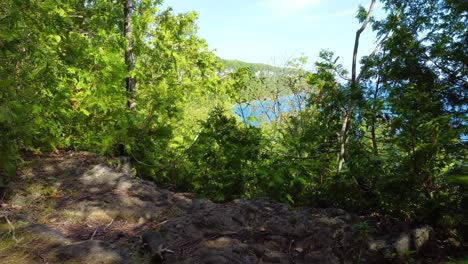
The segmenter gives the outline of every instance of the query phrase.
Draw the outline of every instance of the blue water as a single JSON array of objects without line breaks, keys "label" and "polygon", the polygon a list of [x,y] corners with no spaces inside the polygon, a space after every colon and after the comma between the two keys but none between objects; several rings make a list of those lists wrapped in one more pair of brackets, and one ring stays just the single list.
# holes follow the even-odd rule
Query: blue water
[{"label": "blue water", "polygon": [[281,122],[281,118],[285,113],[298,112],[305,108],[307,99],[307,95],[303,92],[298,94],[292,94],[280,97],[276,100],[268,99],[251,101],[251,102],[239,104],[234,104],[233,109],[234,113],[245,123],[254,126],[259,126],[261,123],[275,121]]}]

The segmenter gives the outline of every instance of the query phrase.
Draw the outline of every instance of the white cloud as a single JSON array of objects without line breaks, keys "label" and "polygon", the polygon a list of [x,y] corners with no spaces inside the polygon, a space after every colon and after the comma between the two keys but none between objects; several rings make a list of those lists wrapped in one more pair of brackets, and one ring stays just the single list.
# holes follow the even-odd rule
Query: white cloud
[{"label": "white cloud", "polygon": [[317,7],[323,0],[262,0],[258,3],[263,7],[268,9],[277,15],[286,16],[294,15],[300,12],[308,11],[313,9]]}]

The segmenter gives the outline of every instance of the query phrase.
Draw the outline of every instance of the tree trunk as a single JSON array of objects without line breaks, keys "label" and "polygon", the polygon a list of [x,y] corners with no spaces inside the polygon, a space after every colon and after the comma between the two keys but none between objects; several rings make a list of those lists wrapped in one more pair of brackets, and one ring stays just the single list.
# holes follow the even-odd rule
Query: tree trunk
[{"label": "tree trunk", "polygon": [[[337,173],[341,173],[345,160],[346,149],[347,141],[348,141],[347,137],[348,133],[354,110],[353,103],[351,102],[349,108],[345,113],[342,128],[340,134],[340,151],[338,159],[338,166]],[[358,89],[358,80],[356,72],[357,66],[357,56],[359,45],[360,35],[365,29],[372,15],[373,9],[377,0],[372,0],[368,11],[365,20],[362,25],[357,31],[356,33],[354,46],[352,66],[351,90]],[[352,100],[353,94],[352,92],[350,102]]]},{"label": "tree trunk", "polygon": [[349,128],[350,116],[352,116],[347,113],[346,113],[343,121],[342,128],[340,132],[340,150],[338,162],[338,173],[340,173],[341,172],[343,167],[345,154],[347,141],[347,137],[346,135]]},{"label": "tree trunk", "polygon": [[128,99],[127,104],[129,108],[133,110],[136,106],[135,98],[136,86],[136,80],[131,76],[133,71],[135,67],[135,60],[133,50],[133,39],[131,22],[131,18],[133,11],[133,0],[124,0],[124,32],[126,40],[125,61],[128,71],[129,76],[127,76],[126,81],[126,90],[128,94]]},{"label": "tree trunk", "polygon": [[379,77],[377,81],[375,89],[373,95],[372,114],[371,125],[371,138],[372,142],[373,150],[374,155],[378,156],[378,148],[376,136],[376,127],[375,129],[376,123],[376,118],[377,116],[375,112],[376,112],[377,106],[376,107],[378,94],[379,93],[380,77]]}]

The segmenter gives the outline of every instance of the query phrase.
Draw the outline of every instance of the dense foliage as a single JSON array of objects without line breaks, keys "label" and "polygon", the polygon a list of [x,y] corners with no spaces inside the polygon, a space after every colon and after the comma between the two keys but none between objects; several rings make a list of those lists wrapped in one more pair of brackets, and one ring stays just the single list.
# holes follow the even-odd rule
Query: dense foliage
[{"label": "dense foliage", "polygon": [[[388,16],[379,22],[361,8],[357,18],[363,22],[368,14],[369,22],[380,38],[376,52],[363,57],[360,76],[351,82],[346,79],[347,74],[331,52],[323,51],[313,71],[304,71],[305,58],[295,59],[282,68],[258,64],[252,65],[218,59],[196,34],[196,13],[175,14],[170,10],[158,10],[159,1],[136,1],[131,19],[135,68],[127,67],[124,53],[129,44],[124,33],[124,1],[49,0],[39,1],[4,0],[0,5],[0,187],[13,176],[22,150],[41,152],[64,149],[85,150],[111,155],[127,155],[133,160],[136,176],[147,178],[168,187],[197,192],[220,201],[241,197],[267,196],[296,205],[337,206],[358,212],[389,215],[410,221],[431,223],[450,228],[467,228],[467,119],[467,8],[463,1],[434,0],[428,1],[382,1]],[[267,99],[277,102],[280,95],[305,95],[307,103],[287,113],[276,112],[273,104],[274,121],[253,127],[232,115],[232,104]],[[129,108],[125,81],[129,76],[136,80],[135,106]],[[225,68],[237,70],[225,72]]]}]

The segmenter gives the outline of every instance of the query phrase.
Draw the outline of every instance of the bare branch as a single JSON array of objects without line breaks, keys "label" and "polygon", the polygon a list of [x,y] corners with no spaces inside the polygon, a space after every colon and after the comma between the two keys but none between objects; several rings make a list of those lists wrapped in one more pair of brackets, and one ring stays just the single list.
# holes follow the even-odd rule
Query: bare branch
[{"label": "bare branch", "polygon": [[364,22],[363,21],[362,27],[357,30],[355,40],[353,55],[352,68],[352,83],[356,83],[356,72],[357,56],[359,44],[360,35],[365,29],[367,25],[370,20],[376,1],[377,0],[372,0]]},{"label": "bare branch", "polygon": [[99,228],[98,226],[93,233],[89,240],[93,240],[93,239],[97,232]]},{"label": "bare branch", "polygon": [[[338,157],[338,163],[337,174],[341,173],[345,160],[346,149],[347,141],[347,137],[348,131],[350,126],[353,113],[353,106],[351,105],[345,115],[340,133],[340,151]],[[366,17],[361,27],[357,30],[356,34],[353,54],[352,69],[351,84],[351,88],[355,87],[357,84],[356,72],[357,56],[359,45],[360,34],[364,31],[372,16],[372,14],[376,1],[377,0],[372,0]]]},{"label": "bare branch", "polygon": [[[380,49],[384,42],[388,39],[389,35],[390,32],[388,32],[379,42],[376,46],[372,52],[369,56],[370,59],[374,58],[376,54]],[[361,71],[356,80],[357,83],[361,78],[362,73]]]},{"label": "bare branch", "polygon": [[114,220],[113,218],[110,222],[110,223],[107,224],[103,230],[104,231],[106,231],[107,228],[110,227],[111,223],[112,224]]},{"label": "bare branch", "polygon": [[338,76],[339,77],[346,81],[350,81],[352,80],[347,77],[343,75],[335,68],[333,68],[333,70]]}]

